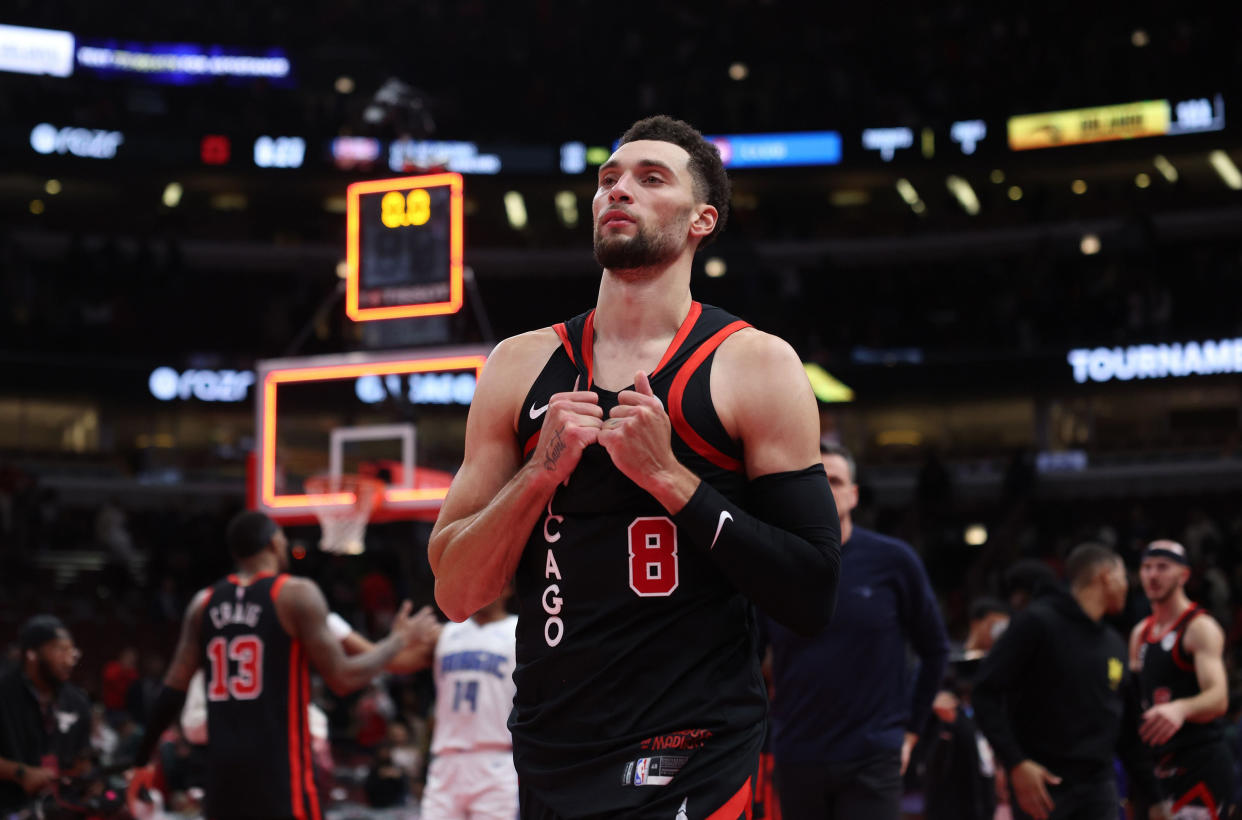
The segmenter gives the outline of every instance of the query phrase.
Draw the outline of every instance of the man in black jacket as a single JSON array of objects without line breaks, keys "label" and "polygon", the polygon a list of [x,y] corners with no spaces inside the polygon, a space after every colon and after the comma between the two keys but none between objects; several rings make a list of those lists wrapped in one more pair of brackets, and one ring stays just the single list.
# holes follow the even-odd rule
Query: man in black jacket
[{"label": "man in black jacket", "polygon": [[30,618],[20,629],[21,663],[0,675],[0,817],[24,807],[31,798],[47,790],[59,775],[74,771],[89,752],[90,706],[86,696],[67,681],[80,655],[68,631],[58,619],[50,615],[37,615]]},{"label": "man in black jacket", "polygon": [[1016,820],[1102,820],[1117,817],[1118,803],[1112,760],[1119,753],[1142,792],[1155,788],[1137,736],[1135,707],[1124,640],[1100,620],[1107,614],[1119,612],[1125,606],[1128,583],[1122,558],[1104,546],[1088,542],[1074,549],[1065,564],[1071,591],[1056,588],[1046,591],[1015,619],[984,661],[973,693],[977,722],[1009,774]]}]

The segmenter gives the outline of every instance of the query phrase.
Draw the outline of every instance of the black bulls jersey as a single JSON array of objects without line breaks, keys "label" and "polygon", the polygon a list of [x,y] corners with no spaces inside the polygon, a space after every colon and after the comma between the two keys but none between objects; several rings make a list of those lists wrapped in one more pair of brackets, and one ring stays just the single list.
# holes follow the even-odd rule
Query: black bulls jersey
[{"label": "black bulls jersey", "polygon": [[[1192,657],[1184,648],[1185,631],[1194,618],[1208,615],[1198,604],[1193,604],[1161,635],[1156,635],[1153,616],[1144,619],[1137,650],[1140,669],[1138,676],[1143,710],[1175,700],[1195,696],[1201,692]],[[1220,740],[1223,736],[1220,719],[1205,723],[1194,723],[1187,720],[1169,742],[1156,750],[1160,755]]]},{"label": "black bulls jersey", "polygon": [[208,759],[205,816],[215,818],[291,818],[319,820],[321,814],[313,774],[307,711],[309,702],[309,670],[301,644],[290,637],[278,619],[275,601],[288,576],[263,573],[243,585],[233,574],[212,586],[201,620],[202,667],[205,671],[208,731]]},{"label": "black bulls jersey", "polygon": [[[754,609],[698,548],[679,542],[679,533],[661,504],[617,470],[601,445],[588,446],[567,483],[559,487],[528,539],[515,579],[519,602],[515,707],[510,720],[516,764],[523,787],[566,818],[609,811],[636,817],[637,807],[673,800],[666,816],[673,818],[684,795],[690,794],[688,811],[705,818],[711,794],[694,795],[695,788],[711,783],[724,790],[720,805],[753,775],[764,730],[766,697],[759,671]],[[741,501],[746,482],[739,443],[730,440],[712,405],[708,380],[715,350],[730,334],[748,325],[723,311],[696,302],[649,380],[672,422],[672,448],[679,461],[736,503]],[[579,388],[596,391],[606,418],[618,395],[593,385],[593,311],[555,327],[563,343],[550,357],[524,400],[518,434],[527,456],[535,449],[550,395]]]}]

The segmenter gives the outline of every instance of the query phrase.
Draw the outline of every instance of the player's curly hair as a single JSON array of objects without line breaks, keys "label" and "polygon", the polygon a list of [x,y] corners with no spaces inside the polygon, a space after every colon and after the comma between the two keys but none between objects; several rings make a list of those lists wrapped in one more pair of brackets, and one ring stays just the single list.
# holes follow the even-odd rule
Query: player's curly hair
[{"label": "player's curly hair", "polygon": [[699,247],[704,247],[714,240],[723,230],[728,219],[731,185],[717,148],[703,138],[702,134],[687,122],[665,115],[657,115],[635,122],[621,137],[617,145],[639,140],[652,140],[668,142],[677,145],[687,151],[696,197],[717,209],[718,217],[713,231],[702,240]]}]

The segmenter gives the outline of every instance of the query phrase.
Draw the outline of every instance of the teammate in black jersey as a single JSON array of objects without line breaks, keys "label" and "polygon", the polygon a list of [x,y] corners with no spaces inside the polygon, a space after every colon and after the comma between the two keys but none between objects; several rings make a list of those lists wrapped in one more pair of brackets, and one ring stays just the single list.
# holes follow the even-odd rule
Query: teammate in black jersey
[{"label": "teammate in black jersey", "polygon": [[1228,706],[1228,686],[1223,657],[1224,631],[1208,613],[1186,597],[1184,586],[1190,574],[1184,547],[1174,541],[1158,540],[1147,546],[1139,574],[1154,613],[1134,627],[1130,639],[1131,666],[1138,676],[1144,711],[1141,737],[1155,748],[1157,778],[1172,818],[1223,818],[1229,816],[1233,793],[1231,760],[1221,719]]},{"label": "teammate in black jersey", "polygon": [[693,254],[724,227],[730,188],[718,152],[687,124],[661,115],[634,124],[600,172],[593,206],[595,257],[604,268],[596,308],[566,322],[507,339],[494,350],[479,382],[468,420],[464,462],[446,499],[428,547],[438,603],[451,619],[461,621],[492,600],[513,577],[519,602],[515,706],[510,720],[524,818],[599,817],[734,820],[747,814],[764,728],[767,701],[759,672],[754,604],[801,634],[814,634],[828,622],[834,607],[839,563],[839,524],[818,453],[818,408],[798,356],[788,344],[690,296]]},{"label": "teammate in black jersey", "polygon": [[332,690],[342,694],[362,688],[403,652],[427,652],[429,648],[416,645],[421,625],[406,603],[395,616],[389,636],[368,650],[350,657],[328,627],[328,611],[322,593],[313,582],[285,574],[289,563],[287,541],[281,529],[268,516],[254,511],[241,513],[228,525],[227,540],[237,571],[198,593],[188,607],[177,647],[139,752],[139,761],[148,760],[160,734],[180,712],[192,676],[201,665],[207,677],[208,761],[204,813],[211,818],[291,818],[317,820],[323,816],[312,768],[307,710],[309,698],[309,666],[313,666]]}]

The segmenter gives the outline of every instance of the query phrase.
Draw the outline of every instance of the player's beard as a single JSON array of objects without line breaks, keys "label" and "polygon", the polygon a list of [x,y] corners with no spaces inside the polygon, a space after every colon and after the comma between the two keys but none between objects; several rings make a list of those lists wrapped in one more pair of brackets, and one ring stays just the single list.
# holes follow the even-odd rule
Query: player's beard
[{"label": "player's beard", "polygon": [[677,258],[681,251],[674,233],[670,231],[654,233],[640,226],[631,238],[621,235],[603,236],[597,226],[594,235],[594,256],[600,266],[615,274],[629,272],[637,273],[661,267]]},{"label": "player's beard", "polygon": [[59,693],[65,681],[60,678],[57,673],[51,662],[50,662],[40,655],[36,658],[38,673],[42,680],[43,684],[49,688],[53,694]]},{"label": "player's beard", "polygon": [[1170,600],[1176,592],[1178,588],[1176,584],[1171,584],[1161,592],[1156,592],[1155,594],[1149,593],[1148,595],[1150,603],[1155,604],[1163,604]]}]

